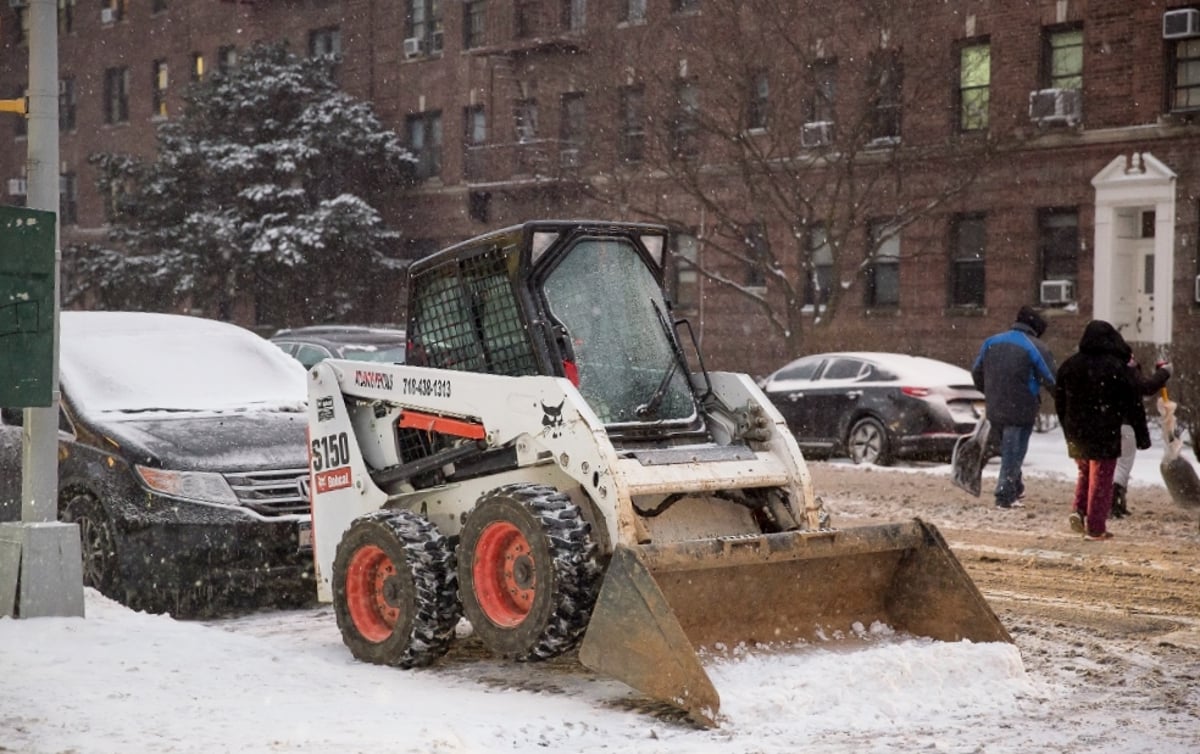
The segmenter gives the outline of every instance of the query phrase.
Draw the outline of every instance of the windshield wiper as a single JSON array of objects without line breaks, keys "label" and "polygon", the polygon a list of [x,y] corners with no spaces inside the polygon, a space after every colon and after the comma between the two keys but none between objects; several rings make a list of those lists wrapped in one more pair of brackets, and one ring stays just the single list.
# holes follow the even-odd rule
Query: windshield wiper
[{"label": "windshield wiper", "polygon": [[[672,359],[669,367],[655,390],[647,401],[636,407],[635,414],[639,419],[647,419],[656,417],[662,402],[666,395],[667,389],[679,366],[679,360],[672,347]],[[668,344],[672,344],[672,333],[664,315],[656,301],[651,298],[651,302],[659,321],[660,325],[668,339]]]}]

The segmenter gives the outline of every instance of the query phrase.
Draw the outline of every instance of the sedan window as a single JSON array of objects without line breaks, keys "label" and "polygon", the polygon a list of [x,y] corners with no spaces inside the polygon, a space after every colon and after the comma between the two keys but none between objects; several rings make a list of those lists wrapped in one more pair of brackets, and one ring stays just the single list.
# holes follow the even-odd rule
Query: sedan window
[{"label": "sedan window", "polygon": [[857,378],[864,370],[864,363],[858,360],[852,359],[839,358],[831,362],[822,376],[823,379],[830,380],[845,380]]},{"label": "sedan window", "polygon": [[329,351],[321,347],[309,344],[303,344],[298,347],[295,356],[305,368],[312,368],[313,366],[331,355]]},{"label": "sedan window", "polygon": [[773,381],[796,380],[808,380],[812,379],[821,363],[821,359],[813,359],[796,363],[782,369],[774,376]]}]

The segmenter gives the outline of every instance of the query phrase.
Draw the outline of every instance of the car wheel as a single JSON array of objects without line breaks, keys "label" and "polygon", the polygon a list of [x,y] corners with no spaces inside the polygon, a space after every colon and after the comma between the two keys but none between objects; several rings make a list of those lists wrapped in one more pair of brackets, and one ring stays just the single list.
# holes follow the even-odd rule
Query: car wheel
[{"label": "car wheel", "polygon": [[857,464],[862,463],[881,465],[890,465],[892,461],[889,439],[886,430],[881,422],[872,417],[865,417],[855,422],[848,433],[847,442],[848,453],[852,461]]},{"label": "car wheel", "polygon": [[118,593],[120,588],[119,561],[116,535],[113,523],[98,500],[89,493],[77,492],[72,494],[62,503],[61,520],[80,526],[83,585],[95,588],[109,598],[120,600],[124,595]]}]

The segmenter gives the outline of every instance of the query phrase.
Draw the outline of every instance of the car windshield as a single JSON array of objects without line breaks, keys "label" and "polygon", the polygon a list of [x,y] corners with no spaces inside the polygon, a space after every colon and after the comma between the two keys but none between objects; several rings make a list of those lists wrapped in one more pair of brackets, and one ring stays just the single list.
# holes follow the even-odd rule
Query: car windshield
[{"label": "car windshield", "polygon": [[[605,424],[645,421],[673,421],[690,419],[696,412],[685,369],[680,366],[666,330],[666,303],[651,271],[630,241],[622,239],[585,239],[575,244],[547,278],[543,288],[553,316],[565,326],[571,340],[579,373],[579,391]],[[643,409],[650,403],[653,411]]]},{"label": "car windshield", "polygon": [[119,312],[63,312],[61,322],[60,371],[63,386],[79,410],[88,413],[108,412],[284,410],[302,410],[306,399],[306,373],[299,363],[264,339],[238,326],[189,316]]}]

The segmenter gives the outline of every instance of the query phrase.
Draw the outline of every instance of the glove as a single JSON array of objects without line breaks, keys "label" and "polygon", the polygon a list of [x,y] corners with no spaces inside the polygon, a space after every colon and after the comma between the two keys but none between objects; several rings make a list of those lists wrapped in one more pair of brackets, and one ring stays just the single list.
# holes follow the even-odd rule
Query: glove
[{"label": "glove", "polygon": [[1165,370],[1170,377],[1173,373],[1173,369],[1172,364],[1168,361],[1161,360],[1156,362],[1156,368]]}]

